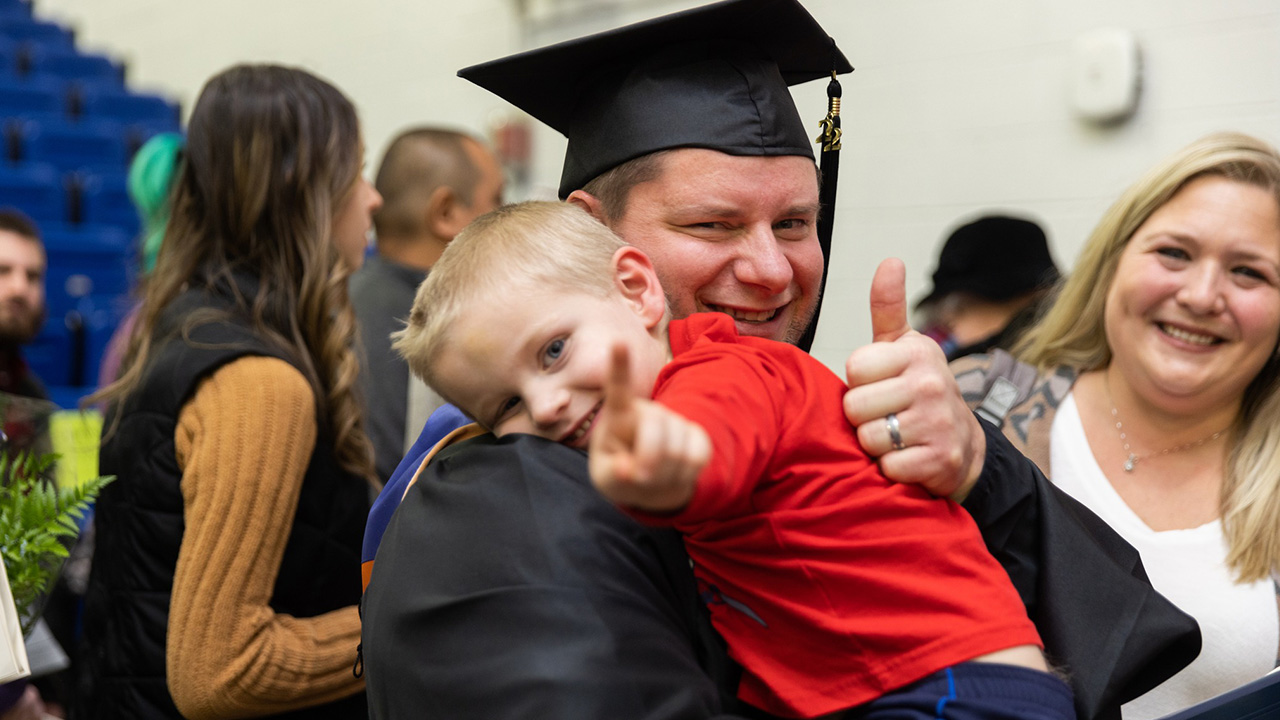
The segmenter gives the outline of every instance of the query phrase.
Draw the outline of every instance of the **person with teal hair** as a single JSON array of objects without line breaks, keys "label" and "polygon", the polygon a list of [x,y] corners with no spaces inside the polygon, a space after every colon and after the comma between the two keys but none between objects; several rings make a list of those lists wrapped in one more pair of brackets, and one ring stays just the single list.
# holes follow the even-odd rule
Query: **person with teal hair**
[{"label": "person with teal hair", "polygon": [[143,276],[150,273],[154,266],[169,217],[169,197],[173,179],[180,163],[186,139],[179,133],[168,132],[155,135],[140,147],[129,167],[127,182],[127,192],[139,212],[142,230],[140,240],[140,263]]}]

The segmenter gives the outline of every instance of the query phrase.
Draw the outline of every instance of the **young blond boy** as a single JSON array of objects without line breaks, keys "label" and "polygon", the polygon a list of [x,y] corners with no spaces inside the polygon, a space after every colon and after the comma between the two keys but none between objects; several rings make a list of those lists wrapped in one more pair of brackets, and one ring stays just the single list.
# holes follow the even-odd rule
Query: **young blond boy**
[{"label": "young blond boy", "polygon": [[955,504],[885,480],[842,416],[843,383],[820,363],[787,343],[738,336],[730,317],[713,312],[670,321],[658,276],[647,256],[575,207],[559,203],[524,203],[479,218],[455,239],[418,291],[408,325],[394,344],[416,374],[494,434],[528,433],[586,450],[592,481],[605,497],[647,523],[675,526],[682,533],[713,622],[744,669],[739,696],[756,707],[787,717],[817,717],[857,707],[858,717],[981,718],[1074,718],[1070,688],[1046,671],[1038,636],[1006,574],[988,553],[971,519]]}]

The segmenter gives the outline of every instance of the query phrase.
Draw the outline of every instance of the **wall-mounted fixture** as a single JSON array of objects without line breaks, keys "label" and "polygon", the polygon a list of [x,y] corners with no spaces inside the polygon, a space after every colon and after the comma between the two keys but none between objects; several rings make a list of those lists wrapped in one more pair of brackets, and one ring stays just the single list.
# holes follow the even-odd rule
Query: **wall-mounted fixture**
[{"label": "wall-mounted fixture", "polygon": [[1070,101],[1072,109],[1083,119],[1100,124],[1109,124],[1121,122],[1133,114],[1138,104],[1142,81],[1142,61],[1140,48],[1134,33],[1120,28],[1101,28],[1082,34],[1074,41],[1070,63]]}]

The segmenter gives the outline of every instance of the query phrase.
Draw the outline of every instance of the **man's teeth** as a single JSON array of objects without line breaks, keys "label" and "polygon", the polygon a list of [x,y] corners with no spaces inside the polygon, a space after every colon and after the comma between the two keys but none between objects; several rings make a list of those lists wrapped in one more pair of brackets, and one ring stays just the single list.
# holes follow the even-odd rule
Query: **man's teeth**
[{"label": "man's teeth", "polygon": [[1206,345],[1213,344],[1217,339],[1213,336],[1194,333],[1168,325],[1161,325],[1161,329],[1167,334],[1176,339],[1193,344]]},{"label": "man's teeth", "polygon": [[772,319],[776,314],[777,310],[757,311],[749,311],[712,305],[707,306],[714,311],[730,315],[733,319],[746,322],[765,322]]},{"label": "man's teeth", "polygon": [[581,439],[587,432],[593,423],[595,417],[598,412],[598,408],[592,411],[589,415],[569,437],[569,442],[575,442]]}]

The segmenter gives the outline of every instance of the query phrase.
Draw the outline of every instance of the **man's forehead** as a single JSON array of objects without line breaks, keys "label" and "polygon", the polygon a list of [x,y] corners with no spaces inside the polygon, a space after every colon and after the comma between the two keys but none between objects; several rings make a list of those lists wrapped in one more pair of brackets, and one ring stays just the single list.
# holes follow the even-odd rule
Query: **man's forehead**
[{"label": "man's forehead", "polygon": [[661,197],[664,210],[730,214],[746,210],[769,210],[782,213],[816,213],[819,207],[818,190],[818,171],[811,159],[800,156],[769,157],[761,156],[738,156],[718,151],[698,148],[681,148],[658,152],[652,177],[634,186],[627,195],[623,208],[624,217],[635,202],[643,202],[646,197]]}]

